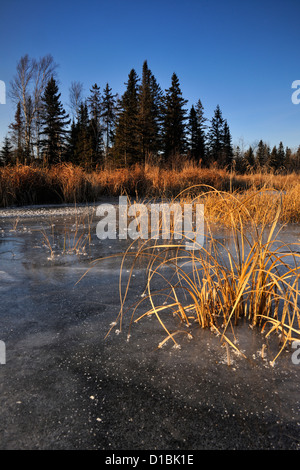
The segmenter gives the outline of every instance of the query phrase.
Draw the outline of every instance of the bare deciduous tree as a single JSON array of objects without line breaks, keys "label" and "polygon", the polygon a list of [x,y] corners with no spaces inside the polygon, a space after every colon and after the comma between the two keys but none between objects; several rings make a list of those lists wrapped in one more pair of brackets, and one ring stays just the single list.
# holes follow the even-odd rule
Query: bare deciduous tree
[{"label": "bare deciduous tree", "polygon": [[39,153],[39,146],[38,141],[40,116],[41,112],[41,97],[49,80],[54,74],[57,67],[51,54],[47,55],[38,60],[31,58],[27,54],[20,59],[17,65],[17,72],[10,84],[10,97],[16,104],[20,103],[24,122],[24,129],[25,151],[28,157],[31,155],[33,133],[36,137],[37,157]]},{"label": "bare deciduous tree", "polygon": [[79,115],[80,106],[83,101],[83,85],[82,83],[77,81],[73,81],[69,89],[69,107],[74,118],[78,119]]}]

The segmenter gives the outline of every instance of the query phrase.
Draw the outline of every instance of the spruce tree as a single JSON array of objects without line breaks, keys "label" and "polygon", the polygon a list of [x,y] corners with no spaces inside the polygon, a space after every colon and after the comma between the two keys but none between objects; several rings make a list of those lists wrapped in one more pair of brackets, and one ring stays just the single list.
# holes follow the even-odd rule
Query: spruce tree
[{"label": "spruce tree", "polygon": [[245,173],[246,169],[246,161],[245,156],[240,147],[238,146],[236,146],[233,151],[233,165],[235,169],[237,172],[242,174]]},{"label": "spruce tree", "polygon": [[210,163],[216,162],[218,163],[222,162],[223,158],[222,151],[223,153],[224,137],[224,121],[221,110],[218,104],[214,112],[214,115],[210,122],[211,122],[210,127],[208,133],[208,141],[209,159]]},{"label": "spruce tree", "polygon": [[191,159],[195,161],[199,160],[198,144],[199,140],[199,131],[196,112],[194,106],[193,104],[189,112],[187,128],[189,137],[189,152]]},{"label": "spruce tree", "polygon": [[268,161],[270,168],[271,168],[275,170],[277,169],[278,163],[278,153],[277,148],[278,147],[274,146],[270,154],[269,163]]},{"label": "spruce tree", "polygon": [[197,163],[202,162],[202,164],[205,164],[205,156],[206,152],[205,143],[205,120],[203,113],[203,108],[202,104],[199,99],[195,108],[193,104],[190,110],[187,128],[189,137],[189,150],[191,158]]},{"label": "spruce tree", "polygon": [[199,156],[202,161],[202,164],[206,165],[207,150],[206,147],[206,129],[207,127],[206,122],[207,120],[204,115],[204,109],[201,100],[199,99],[195,107],[197,118],[199,137],[198,147],[199,149]]},{"label": "spruce tree", "polygon": [[24,163],[24,122],[22,114],[22,109],[21,104],[22,103],[18,102],[16,111],[15,116],[15,120],[9,126],[11,139],[14,149],[14,160],[20,163]]},{"label": "spruce tree", "polygon": [[224,122],[223,147],[223,160],[222,164],[227,167],[231,167],[233,160],[233,154],[232,139],[230,131],[229,126],[226,120]]},{"label": "spruce tree", "polygon": [[138,123],[138,77],[134,69],[132,69],[129,74],[127,83],[125,83],[126,87],[126,90],[122,96],[118,104],[118,113],[116,129],[114,151],[117,162],[125,167],[141,161],[141,156],[139,152]]},{"label": "spruce tree", "polygon": [[183,99],[179,81],[177,76],[174,72],[171,79],[171,84],[170,88],[166,90],[166,94],[164,98],[163,111],[163,143],[164,157],[166,162],[171,163],[175,156],[182,156],[186,150],[186,125],[185,123],[187,110],[183,107],[187,104],[187,100]]},{"label": "spruce tree", "polygon": [[0,165],[2,166],[7,164],[12,163],[13,155],[13,147],[7,135],[4,139],[3,145],[0,154]]},{"label": "spruce tree", "polygon": [[75,150],[74,159],[77,164],[89,169],[93,167],[96,161],[98,155],[95,149],[95,121],[93,126],[91,126],[91,121],[89,120],[89,116],[87,103],[81,103],[79,109],[79,113],[77,125],[77,141],[75,146]]},{"label": "spruce tree", "polygon": [[254,152],[252,146],[250,146],[248,150],[245,153],[246,166],[247,170],[253,169],[255,166],[255,157]]},{"label": "spruce tree", "polygon": [[282,169],[285,167],[286,163],[286,155],[284,147],[282,142],[280,142],[278,148],[278,157],[277,170]]},{"label": "spruce tree", "polygon": [[[65,155],[65,160],[74,164],[78,164],[79,163],[77,157],[78,157],[77,152],[78,137],[79,131],[79,127],[78,122],[75,122],[73,118],[70,130],[67,136],[66,148]],[[77,116],[79,116],[79,112],[78,110]]]},{"label": "spruce tree", "polygon": [[112,95],[112,90],[107,82],[107,84],[103,91],[102,101],[101,108],[102,110],[101,115],[103,134],[104,145],[105,151],[105,160],[107,161],[109,154],[110,149],[114,141],[114,132],[116,117],[116,95]]},{"label": "spruce tree", "polygon": [[143,65],[142,76],[142,81],[139,89],[138,104],[139,108],[138,113],[138,122],[139,142],[140,150],[143,160],[145,160],[147,156],[157,153],[159,148],[159,140],[161,99],[161,91],[152,73],[148,67],[147,61],[145,61]]},{"label": "spruce tree", "polygon": [[290,164],[292,159],[292,150],[288,147],[286,147],[285,152],[285,168],[288,169],[289,169]]},{"label": "spruce tree", "polygon": [[42,149],[45,162],[51,165],[62,161],[65,149],[65,145],[67,129],[66,128],[70,123],[69,117],[66,113],[60,100],[61,93],[60,95],[55,79],[52,77],[48,82],[42,99],[43,105],[43,113],[42,124],[43,128],[41,133],[44,137],[41,141]]},{"label": "spruce tree", "polygon": [[93,152],[92,161],[95,163],[100,163],[101,159],[103,147],[102,142],[101,114],[101,99],[100,87],[95,83],[92,87],[90,91],[91,94],[87,100],[90,113],[90,121],[91,139],[90,144],[91,142]]},{"label": "spruce tree", "polygon": [[269,162],[270,156],[270,149],[267,144],[260,140],[258,144],[257,150],[256,153],[256,166],[260,169],[264,168],[267,164]]}]

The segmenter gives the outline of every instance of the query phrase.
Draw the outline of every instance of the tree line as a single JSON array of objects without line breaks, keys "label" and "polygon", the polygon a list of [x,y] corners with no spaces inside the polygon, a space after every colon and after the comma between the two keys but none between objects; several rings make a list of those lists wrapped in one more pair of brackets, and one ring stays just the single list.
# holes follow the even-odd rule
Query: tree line
[{"label": "tree line", "polygon": [[205,117],[203,105],[200,99],[188,109],[187,102],[182,95],[179,79],[176,73],[172,74],[170,87],[163,91],[149,67],[147,61],[143,63],[141,79],[133,68],[129,73],[122,96],[113,93],[107,82],[103,89],[96,83],[91,86],[88,97],[83,98],[83,85],[79,82],[72,82],[69,91],[69,114],[62,104],[57,77],[57,67],[52,56],[48,55],[38,60],[25,56],[18,62],[16,74],[10,85],[10,97],[16,107],[14,121],[10,124],[8,133],[4,140],[0,156],[0,164],[28,163],[35,162],[45,165],[50,165],[62,162],[71,162],[89,169],[110,166],[128,167],[134,164],[149,162],[166,166],[176,165],[184,158],[204,167],[215,165],[219,167],[234,168],[240,172],[267,167],[277,171],[289,168],[292,162],[295,170],[299,168],[300,146],[296,154],[284,148],[282,143],[270,150],[262,140],[255,148],[251,147],[245,151],[233,146],[229,125],[218,104],[210,121]]}]

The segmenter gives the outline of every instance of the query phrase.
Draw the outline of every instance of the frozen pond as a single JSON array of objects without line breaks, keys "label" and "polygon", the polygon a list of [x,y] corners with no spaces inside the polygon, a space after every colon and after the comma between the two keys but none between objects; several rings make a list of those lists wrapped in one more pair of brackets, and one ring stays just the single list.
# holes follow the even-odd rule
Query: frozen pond
[{"label": "frozen pond", "polygon": [[[119,312],[119,273],[121,258],[111,257],[94,266],[81,281],[77,282],[90,266],[92,260],[118,253],[128,247],[128,240],[99,240],[96,236],[95,206],[63,207],[0,210],[0,266],[1,320],[0,339],[6,345],[6,363],[0,365],[0,449],[87,449],[110,450],[127,449],[174,450],[223,449],[300,449],[300,366],[291,361],[292,350],[284,351],[273,368],[269,365],[277,345],[271,341],[265,359],[261,357],[262,336],[245,325],[238,328],[239,344],[248,359],[232,355],[230,367],[227,363],[225,348],[221,347],[219,338],[207,330],[193,329],[193,340],[182,337],[180,349],[173,349],[171,343],[158,351],[157,345],[166,336],[154,317],[134,325],[128,343],[126,324],[121,334],[112,333],[105,339],[106,333]],[[140,298],[145,282],[143,266],[137,266],[128,298],[134,303]],[[290,242],[300,241],[300,226],[287,226],[282,233],[283,240]],[[221,240],[227,240],[225,232],[219,234]]]}]

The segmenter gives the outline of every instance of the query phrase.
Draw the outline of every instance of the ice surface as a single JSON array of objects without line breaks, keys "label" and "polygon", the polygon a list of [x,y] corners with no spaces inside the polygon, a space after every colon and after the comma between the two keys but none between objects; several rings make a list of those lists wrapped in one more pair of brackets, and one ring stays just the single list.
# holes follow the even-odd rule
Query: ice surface
[{"label": "ice surface", "polygon": [[[229,367],[227,351],[212,332],[193,326],[190,331],[192,340],[184,334],[180,340],[181,349],[174,349],[169,341],[160,351],[156,347],[166,335],[154,317],[134,325],[129,333],[129,318],[124,320],[120,333],[105,337],[110,325],[115,322],[120,307],[119,290],[120,257],[112,257],[98,263],[77,283],[95,259],[115,255],[128,246],[128,241],[97,240],[94,219],[88,223],[84,216],[93,214],[93,207],[63,207],[9,209],[0,212],[0,318],[1,322],[0,339],[6,343],[6,365],[0,365],[0,449],[160,449],[170,450],[191,449],[299,449],[300,423],[299,407],[300,389],[300,365],[292,364],[290,351],[285,351],[273,368],[269,364],[277,345],[272,339],[262,356],[263,339],[260,333],[242,324],[238,329],[238,345],[247,356],[247,360],[231,352]],[[128,295],[130,304],[140,299],[145,285],[143,266],[138,266]],[[299,240],[299,226],[287,226],[282,233],[283,239],[290,242]],[[219,233],[220,239],[232,243],[227,232]],[[92,237],[83,244],[78,243],[87,234],[89,229]]]}]

